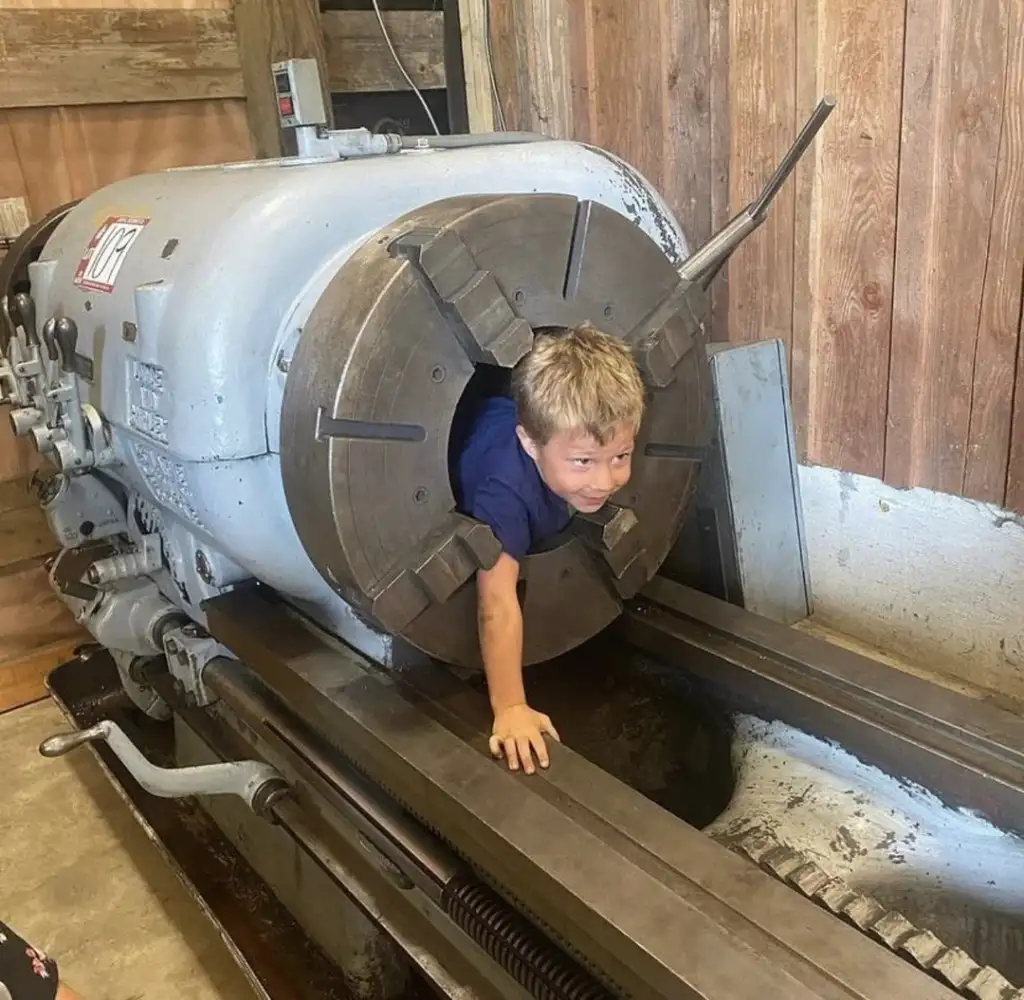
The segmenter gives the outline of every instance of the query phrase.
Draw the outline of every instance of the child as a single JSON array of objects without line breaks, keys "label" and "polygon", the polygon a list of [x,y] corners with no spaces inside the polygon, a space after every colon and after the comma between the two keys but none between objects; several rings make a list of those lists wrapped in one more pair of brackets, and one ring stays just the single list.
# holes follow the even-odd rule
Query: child
[{"label": "child", "polygon": [[492,569],[477,574],[479,640],[494,718],[490,748],[495,757],[504,756],[511,770],[535,771],[533,753],[543,768],[550,763],[543,733],[560,740],[550,719],[527,705],[522,674],[523,620],[517,594],[519,563],[535,545],[565,530],[574,512],[594,513],[630,479],[632,452],[644,409],[644,386],[627,344],[586,324],[554,334],[540,334],[512,374],[512,398],[493,396],[479,404],[457,457],[456,476],[459,509],[491,527],[504,550]]}]

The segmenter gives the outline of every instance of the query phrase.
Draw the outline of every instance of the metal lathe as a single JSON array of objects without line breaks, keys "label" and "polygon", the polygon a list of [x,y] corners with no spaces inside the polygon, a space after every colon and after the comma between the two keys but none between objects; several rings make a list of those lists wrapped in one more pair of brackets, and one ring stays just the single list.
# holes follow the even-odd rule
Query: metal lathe
[{"label": "metal lathe", "polygon": [[[41,745],[49,757],[87,746],[214,922],[257,990],[267,998],[638,1000],[1024,999],[1024,722],[1016,715],[793,630],[811,608],[784,358],[777,342],[717,346],[705,338],[708,289],[737,245],[755,229],[832,108],[824,100],[759,198],[705,245],[694,250],[656,190],[623,160],[591,146],[514,133],[416,138],[329,129],[308,65],[296,60],[273,67],[284,125],[296,129],[297,155],[278,160],[161,171],[116,182],[32,225],[0,265],[0,388],[15,430],[51,461],[34,486],[60,549],[48,568],[52,586],[95,640],[47,681],[72,728]],[[522,563],[527,689],[563,732],[547,772],[515,775],[487,753],[489,714],[477,660],[474,577],[499,554],[489,528],[456,512],[448,474],[449,433],[463,400],[529,350],[534,331],[589,319],[631,343],[650,394],[631,481],[598,516],[576,516],[563,537]]]}]

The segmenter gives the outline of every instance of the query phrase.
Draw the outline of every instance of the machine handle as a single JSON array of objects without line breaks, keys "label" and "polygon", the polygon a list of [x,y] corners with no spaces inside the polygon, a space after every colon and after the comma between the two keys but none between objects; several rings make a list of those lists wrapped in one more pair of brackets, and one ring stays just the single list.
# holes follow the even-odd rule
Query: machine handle
[{"label": "machine handle", "polygon": [[56,320],[54,331],[56,342],[60,352],[61,367],[66,372],[74,371],[74,362],[77,344],[78,332],[77,325],[74,320],[67,317],[62,317]]},{"label": "machine handle", "polygon": [[51,758],[61,756],[88,743],[104,741],[142,788],[157,797],[176,798],[198,795],[236,795],[255,811],[262,810],[287,789],[287,784],[278,772],[268,764],[254,760],[230,761],[192,766],[167,768],[158,766],[149,761],[121,728],[112,720],[104,720],[84,730],[57,734],[44,740],[39,747],[40,755]]},{"label": "machine handle", "polygon": [[43,325],[42,332],[42,339],[49,359],[54,362],[59,360],[59,355],[55,335],[55,328],[56,322],[52,317]]},{"label": "machine handle", "polygon": [[45,739],[39,747],[39,751],[42,756],[49,758],[54,758],[62,756],[87,743],[106,739],[106,730],[102,722],[86,729],[58,734]]},{"label": "machine handle", "polygon": [[28,293],[20,292],[15,295],[13,303],[15,318],[25,330],[27,341],[30,345],[39,346],[39,339],[36,329],[36,314],[34,301]]}]

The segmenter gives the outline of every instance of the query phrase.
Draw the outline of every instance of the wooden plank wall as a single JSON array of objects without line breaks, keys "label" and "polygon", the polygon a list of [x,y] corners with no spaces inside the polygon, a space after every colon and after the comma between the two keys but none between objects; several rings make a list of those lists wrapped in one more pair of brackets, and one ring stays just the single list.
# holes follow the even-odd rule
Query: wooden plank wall
[{"label": "wooden plank wall", "polygon": [[[64,104],[0,109],[0,197],[24,197],[32,220],[67,200],[77,199],[114,180],[140,172],[167,167],[243,159],[251,155],[252,146],[246,121],[244,100],[240,96],[182,101],[173,99],[146,103]],[[28,10],[48,12],[42,26],[59,24],[68,7],[95,16],[104,16],[104,8],[113,11],[167,9],[169,19],[183,9],[208,9],[211,15],[230,16],[230,0],[19,0],[5,5],[8,18]],[[14,103],[7,94],[18,94],[17,80],[5,87],[3,104]],[[176,98],[173,82],[165,79],[166,94]],[[36,51],[37,60],[47,49],[41,45]]]},{"label": "wooden plank wall", "polygon": [[782,338],[790,354],[792,394],[802,460],[883,479],[895,486],[923,486],[1024,511],[1024,386],[1021,382],[1021,296],[1024,273],[1024,2],[1013,0],[658,0],[635,5],[604,0],[492,0],[491,25],[499,102],[509,125],[595,142],[623,155],[657,184],[695,240],[753,197],[821,95],[832,92],[838,103],[815,147],[777,201],[768,223],[734,256],[714,307],[715,334],[720,339]]},{"label": "wooden plank wall", "polygon": [[[508,129],[527,129],[562,138],[574,138],[600,146],[626,159],[658,188],[676,214],[692,242],[700,242],[727,218],[728,136],[728,81],[720,69],[728,62],[727,0],[648,0],[642,3],[623,3],[618,0],[490,0],[490,27],[497,101]],[[716,286],[716,313],[724,324],[727,283]]]},{"label": "wooden plank wall", "polygon": [[[748,37],[747,28],[764,6],[760,0],[732,0],[733,196],[738,202],[753,190],[743,173],[760,118],[791,134],[822,93],[832,92],[839,102],[796,186],[797,210],[738,254],[731,267],[733,292],[730,332],[738,339],[761,336],[765,326],[779,332],[791,346],[792,387],[804,460],[875,477],[897,487],[921,486],[1024,511],[1024,428],[1017,382],[1022,279],[1024,275],[1024,6],[1017,0],[804,0],[773,7],[771,44]],[[762,325],[745,308],[765,286],[776,290],[792,281],[792,297],[776,296]],[[787,253],[764,255],[768,239]]]}]

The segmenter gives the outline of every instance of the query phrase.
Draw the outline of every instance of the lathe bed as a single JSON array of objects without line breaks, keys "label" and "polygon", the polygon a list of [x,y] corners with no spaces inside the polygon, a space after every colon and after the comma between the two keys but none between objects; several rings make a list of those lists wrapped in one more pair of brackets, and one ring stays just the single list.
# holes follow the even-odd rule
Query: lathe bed
[{"label": "lathe bed", "polygon": [[[731,837],[709,837],[567,747],[556,747],[550,771],[531,777],[508,774],[486,754],[486,698],[442,668],[389,675],[298,624],[279,601],[259,589],[219,598],[208,611],[212,632],[239,652],[252,672],[229,664],[211,674],[223,707],[215,727],[208,713],[181,704],[181,718],[205,749],[190,760],[245,757],[262,750],[296,789],[276,821],[320,872],[384,924],[424,980],[456,982],[466,996],[693,996],[702,998],[960,996],[983,1000],[1019,997],[1003,976],[943,939],[846,886],[762,830]],[[1022,820],[1024,721],[1002,710],[889,668],[657,577],[604,641],[671,666],[681,694],[728,718],[738,711],[791,722],[897,777],[929,788],[950,808],[967,806],[1001,828],[1019,833]],[[268,997],[278,997],[297,946],[319,952],[246,862],[226,848],[205,812],[188,805],[170,806],[141,791],[103,744],[93,749],[231,943],[251,978]],[[113,669],[101,654],[87,664],[61,667],[51,678],[51,690],[76,727],[110,711],[116,701]],[[438,893],[433,903],[409,875],[408,862],[462,885],[487,871],[477,890],[494,925],[489,935]],[[507,930],[525,912],[531,919],[511,941],[574,981],[576,992],[553,985],[529,992],[494,971],[487,954],[522,972]],[[317,997],[336,989],[329,959],[302,981],[302,996]],[[322,886],[308,882],[290,889],[300,916],[322,900]],[[209,856],[230,859],[231,879],[244,870],[245,891],[227,890]],[[157,723],[133,724],[134,735],[154,748]],[[476,935],[476,950],[455,945],[459,920]],[[232,823],[208,798],[223,828]]]}]

